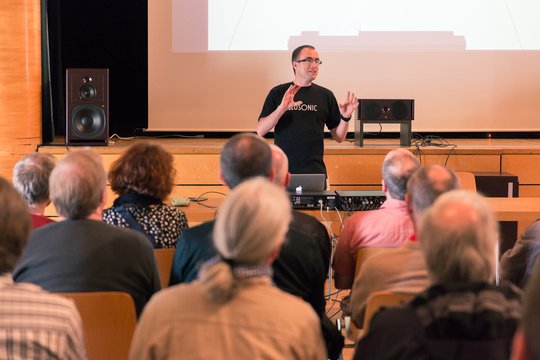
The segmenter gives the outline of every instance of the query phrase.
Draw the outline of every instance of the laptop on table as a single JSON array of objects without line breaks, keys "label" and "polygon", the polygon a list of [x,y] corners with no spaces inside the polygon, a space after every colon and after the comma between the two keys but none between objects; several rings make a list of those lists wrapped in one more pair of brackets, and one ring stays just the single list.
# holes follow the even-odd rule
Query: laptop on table
[{"label": "laptop on table", "polygon": [[326,174],[290,174],[290,181],[288,186],[286,190],[293,193],[299,191],[303,192],[310,191],[324,191],[326,182]]}]

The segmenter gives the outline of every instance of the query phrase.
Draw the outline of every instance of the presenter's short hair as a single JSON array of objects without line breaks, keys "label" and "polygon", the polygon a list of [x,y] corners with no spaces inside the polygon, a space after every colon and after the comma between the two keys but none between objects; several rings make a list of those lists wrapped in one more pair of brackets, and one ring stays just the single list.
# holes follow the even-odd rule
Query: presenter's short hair
[{"label": "presenter's short hair", "polygon": [[293,62],[299,59],[298,58],[298,57],[301,51],[306,48],[313,49],[314,51],[315,47],[311,45],[301,45],[293,50],[291,57],[291,61]]},{"label": "presenter's short hair", "polygon": [[85,219],[95,211],[101,204],[105,190],[107,177],[103,165],[102,159],[100,155],[89,149],[83,149],[69,153],[63,158],[59,162],[53,171],[50,178],[50,193],[51,199],[58,213],[62,216],[69,219]]},{"label": "presenter's short hair", "polygon": [[154,197],[163,200],[171,193],[174,185],[175,170],[173,156],[160,145],[147,142],[141,142],[131,146],[111,165],[108,178],[111,185],[111,189],[117,194],[122,195],[128,191],[132,191],[140,194]]}]

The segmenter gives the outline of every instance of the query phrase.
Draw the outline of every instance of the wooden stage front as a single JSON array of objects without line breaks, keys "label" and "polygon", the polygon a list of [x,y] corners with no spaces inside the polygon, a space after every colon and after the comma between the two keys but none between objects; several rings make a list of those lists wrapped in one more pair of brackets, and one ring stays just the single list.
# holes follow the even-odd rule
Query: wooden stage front
[{"label": "wooden stage front", "polygon": [[[519,232],[540,216],[540,166],[540,139],[446,139],[416,146],[411,146],[410,150],[417,155],[423,164],[437,164],[446,165],[456,171],[499,174],[508,173],[518,176],[520,199],[490,199],[499,220],[515,220],[519,222]],[[139,138],[131,140],[121,140],[111,141],[108,146],[96,146],[92,149],[103,155],[105,169],[132,143],[140,141],[149,141],[161,144],[174,155],[176,171],[175,187],[171,196],[197,197],[210,191],[228,194],[228,189],[220,183],[218,175],[219,163],[219,154],[226,139],[202,138]],[[357,147],[351,140],[339,144],[331,140],[325,140],[325,161],[328,171],[330,190],[380,190],[381,178],[380,167],[385,154],[390,150],[399,146],[399,139],[366,139],[364,147]],[[213,218],[213,210],[193,203],[186,210],[191,225]],[[59,157],[78,148],[64,146],[60,138],[56,143],[39,147],[38,151],[51,153]],[[339,227],[339,219],[329,214],[332,228]],[[219,199],[225,195],[209,192],[205,197]],[[108,203],[112,203],[115,195],[109,191]],[[46,213],[51,216],[56,215],[52,206]]]}]

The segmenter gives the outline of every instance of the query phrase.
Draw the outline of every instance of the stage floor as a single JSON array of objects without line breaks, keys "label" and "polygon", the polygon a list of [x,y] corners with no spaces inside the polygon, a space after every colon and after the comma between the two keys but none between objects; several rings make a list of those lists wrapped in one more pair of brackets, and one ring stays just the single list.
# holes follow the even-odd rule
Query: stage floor
[{"label": "stage floor", "polygon": [[[540,154],[540,139],[451,139],[433,138],[428,141],[413,141],[410,149],[428,154],[444,153],[451,152],[457,154]],[[160,144],[173,154],[199,153],[212,154],[219,153],[227,139],[223,138],[183,137],[140,137],[130,138],[113,138],[108,145],[92,146],[94,150],[101,153],[114,154],[122,153],[128,147],[135,142],[145,141],[156,142]],[[325,139],[325,154],[384,154],[391,149],[399,147],[399,139],[365,139],[363,148],[355,145],[353,140],[348,139],[342,143],[338,143],[330,139]],[[41,151],[59,154],[68,152],[70,148],[76,148],[81,146],[66,146],[63,138],[59,137],[49,144],[40,145],[37,151]],[[272,138],[266,141],[273,142]]]}]

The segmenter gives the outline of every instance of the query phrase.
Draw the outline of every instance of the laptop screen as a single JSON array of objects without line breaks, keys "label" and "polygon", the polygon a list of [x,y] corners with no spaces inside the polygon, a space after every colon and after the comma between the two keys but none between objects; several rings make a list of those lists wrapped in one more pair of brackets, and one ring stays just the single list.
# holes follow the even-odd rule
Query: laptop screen
[{"label": "laptop screen", "polygon": [[303,191],[322,191],[325,189],[326,175],[324,174],[290,174],[290,182],[287,188],[287,190],[291,192],[295,192],[300,185]]}]

